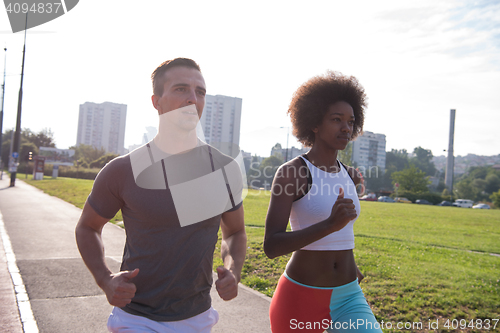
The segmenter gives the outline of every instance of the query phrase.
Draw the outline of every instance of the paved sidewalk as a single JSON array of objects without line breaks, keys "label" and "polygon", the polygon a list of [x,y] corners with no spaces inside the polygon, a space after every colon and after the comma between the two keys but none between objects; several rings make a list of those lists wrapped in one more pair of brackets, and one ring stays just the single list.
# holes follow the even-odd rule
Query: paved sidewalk
[{"label": "paved sidewalk", "polygon": [[[14,188],[8,188],[10,180],[5,174],[0,182],[0,217],[15,256],[17,266],[30,302],[23,301],[23,289],[15,275],[16,290],[21,301],[21,318],[29,325],[29,304],[39,332],[55,333],[64,332],[106,332],[106,321],[111,309],[103,293],[97,286],[81,259],[75,243],[74,229],[80,215],[80,209],[57,198],[48,195],[18,179]],[[268,314],[270,298],[240,284],[239,295],[236,299],[228,302],[221,301],[213,287],[212,292],[213,307],[218,310],[220,317],[219,323],[213,328],[212,333],[261,333],[270,332]],[[9,255],[4,252],[4,243],[0,236],[0,325],[2,332],[23,332],[10,271],[15,271],[15,266],[8,262]],[[113,271],[118,271],[125,239],[124,230],[108,222],[103,231],[103,240],[105,245],[107,262]]]}]

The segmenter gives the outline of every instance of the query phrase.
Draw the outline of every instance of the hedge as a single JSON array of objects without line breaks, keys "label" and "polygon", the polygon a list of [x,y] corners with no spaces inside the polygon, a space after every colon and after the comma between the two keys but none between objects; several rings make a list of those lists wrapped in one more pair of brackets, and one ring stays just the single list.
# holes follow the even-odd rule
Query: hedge
[{"label": "hedge", "polygon": [[[101,168],[84,168],[80,167],[78,168],[71,166],[59,166],[58,176],[61,177],[76,178],[83,179],[87,179],[94,180],[99,172]],[[45,165],[44,172],[44,176],[52,176],[53,165]]]}]

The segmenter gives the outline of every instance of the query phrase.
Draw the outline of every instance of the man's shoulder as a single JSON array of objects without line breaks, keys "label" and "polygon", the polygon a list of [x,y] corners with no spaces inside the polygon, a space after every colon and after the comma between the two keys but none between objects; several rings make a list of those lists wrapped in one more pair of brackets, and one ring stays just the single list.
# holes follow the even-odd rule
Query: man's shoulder
[{"label": "man's shoulder", "polygon": [[127,172],[130,171],[130,153],[120,156],[117,157],[110,161],[103,167],[99,173],[100,174],[108,176],[118,175],[122,175]]},{"label": "man's shoulder", "polygon": [[211,153],[212,156],[215,161],[219,162],[219,164],[224,165],[222,166],[229,164],[236,159],[224,153],[217,148],[209,144],[205,144],[205,145],[201,146]]},{"label": "man's shoulder", "polygon": [[106,164],[105,167],[110,167],[119,168],[127,165],[130,164],[130,154],[132,153],[127,153],[127,154],[119,156],[113,159]]}]

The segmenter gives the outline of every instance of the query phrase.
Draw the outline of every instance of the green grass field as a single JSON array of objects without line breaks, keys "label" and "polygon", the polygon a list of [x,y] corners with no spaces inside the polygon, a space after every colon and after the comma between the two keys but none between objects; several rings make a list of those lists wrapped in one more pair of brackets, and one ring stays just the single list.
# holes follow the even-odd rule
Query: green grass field
[{"label": "green grass field", "polygon": [[[468,332],[500,331],[500,323],[486,331],[486,319],[490,319],[490,326],[494,325],[493,319],[500,319],[500,257],[490,254],[500,254],[500,210],[485,210],[392,203],[361,202],[362,213],[355,225],[356,244],[355,255],[358,265],[366,277],[361,286],[378,320],[393,323],[422,323],[423,331],[427,328],[429,321],[439,320],[439,329],[426,331],[439,332],[455,331]],[[244,201],[245,221],[248,238],[247,258],[242,273],[242,283],[272,297],[277,281],[284,270],[289,255],[271,260],[266,257],[262,249],[265,218],[269,200],[269,192],[250,190]],[[59,197],[81,207],[89,193],[92,181],[63,178],[49,179],[41,181],[27,181],[48,193]],[[445,327],[447,320],[449,325],[466,323],[464,329],[452,330]],[[399,332],[420,331],[416,329],[402,330],[386,328],[385,332]],[[219,251],[215,251],[214,266],[220,265]],[[479,329],[479,319],[484,323],[483,329]],[[476,325],[475,330],[467,326]],[[117,216],[114,220],[120,220],[121,216]]]},{"label": "green grass field", "polygon": [[[37,181],[33,180],[32,176],[28,176],[28,180],[24,179],[24,174],[18,174],[18,178],[38,188],[48,194],[62,199],[82,209],[83,209],[86,200],[92,189],[93,182],[92,180],[58,177],[56,180],[49,176],[44,176],[44,180]],[[120,210],[111,221],[112,222],[122,221],[123,219]]]}]

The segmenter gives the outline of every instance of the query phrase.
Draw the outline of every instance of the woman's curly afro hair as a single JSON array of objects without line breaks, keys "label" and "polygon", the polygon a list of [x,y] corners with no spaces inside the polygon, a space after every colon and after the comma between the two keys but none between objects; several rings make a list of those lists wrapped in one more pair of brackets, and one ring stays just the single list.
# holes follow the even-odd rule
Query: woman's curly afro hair
[{"label": "woman's curly afro hair", "polygon": [[362,132],[364,120],[364,110],[366,106],[366,95],[364,89],[355,77],[351,76],[345,76],[338,72],[328,71],[325,75],[313,77],[303,84],[294,94],[290,105],[288,111],[290,115],[293,127],[293,135],[305,146],[309,147],[314,144],[315,136],[313,129],[320,125],[329,107],[336,102],[343,101],[347,103],[353,108],[355,119],[351,140],[357,137]]}]

